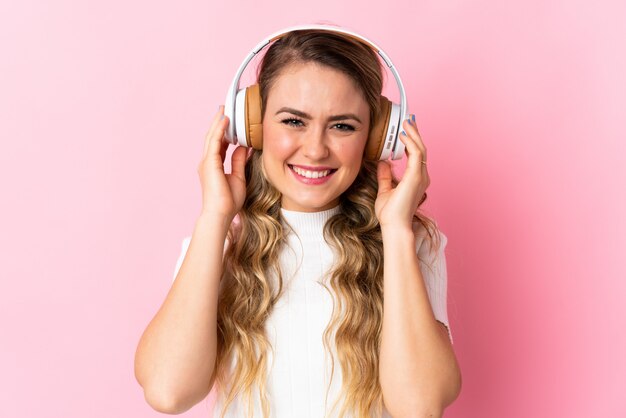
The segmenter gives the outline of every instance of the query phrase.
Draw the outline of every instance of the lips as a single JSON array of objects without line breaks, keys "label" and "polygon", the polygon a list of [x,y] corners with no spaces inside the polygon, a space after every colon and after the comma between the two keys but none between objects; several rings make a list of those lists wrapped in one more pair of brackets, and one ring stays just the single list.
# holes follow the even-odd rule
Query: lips
[{"label": "lips", "polygon": [[[304,170],[300,168],[301,166],[288,165],[291,172],[299,182],[310,185],[320,185],[326,183],[333,176],[337,169],[311,170]],[[307,172],[309,172],[309,177],[307,177]],[[324,176],[319,177],[321,173]]]},{"label": "lips", "polygon": [[302,177],[307,178],[315,179],[320,178],[324,178],[328,177],[334,173],[337,169],[322,167],[314,167],[305,168],[302,166],[288,165],[292,172],[297,174]]}]

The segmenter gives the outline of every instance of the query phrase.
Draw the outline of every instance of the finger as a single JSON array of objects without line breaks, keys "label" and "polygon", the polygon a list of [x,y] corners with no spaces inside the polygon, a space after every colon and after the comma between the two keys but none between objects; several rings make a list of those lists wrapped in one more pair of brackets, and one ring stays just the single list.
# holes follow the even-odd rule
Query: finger
[{"label": "finger", "polygon": [[232,175],[242,180],[245,180],[245,166],[247,154],[247,148],[242,146],[238,146],[234,151],[231,158],[231,175]]},{"label": "finger", "polygon": [[225,141],[221,141],[220,150],[220,157],[222,162],[224,162],[228,147],[229,147],[229,143],[228,143]]},{"label": "finger", "polygon": [[411,119],[407,119],[404,125],[406,130],[407,135],[417,147],[421,154],[424,161],[426,161],[426,148],[424,145],[424,143],[415,123]]},{"label": "finger", "polygon": [[218,121],[212,134],[209,140],[207,152],[207,158],[213,158],[221,163],[223,163],[225,156],[226,151],[229,145],[227,141],[223,141],[225,130],[228,125],[228,118],[224,116],[224,118]]},{"label": "finger", "polygon": [[203,150],[203,155],[207,153],[206,152],[208,145],[209,140],[214,130],[216,124],[219,120],[221,115],[220,110],[221,112],[221,106],[222,105],[218,106],[218,110],[214,116],[212,120],[208,130],[206,134],[205,133],[205,138]]},{"label": "finger", "polygon": [[414,121],[413,122],[411,118],[407,118],[405,126],[406,132],[413,138],[418,148],[421,152],[423,157],[423,161],[426,161],[426,148],[420,135],[416,125]]},{"label": "finger", "polygon": [[399,137],[405,146],[405,150],[406,150],[409,162],[415,156],[421,154],[421,150],[418,147],[415,140],[413,135],[410,131],[408,132],[403,130],[400,134]]},{"label": "finger", "polygon": [[392,174],[391,165],[384,161],[380,161],[377,166],[378,193],[378,195],[388,192],[392,189]]},{"label": "finger", "polygon": [[203,158],[205,158],[212,138],[214,134],[216,128],[220,121],[220,119],[223,114],[223,105],[220,105],[217,112],[214,117],[210,126],[209,130],[205,136],[205,140],[203,150]]},{"label": "finger", "polygon": [[425,169],[426,166],[419,161],[423,158],[420,150],[417,146],[414,140],[402,132],[399,137],[405,146],[405,148],[407,155],[407,175],[417,170],[418,173],[421,173],[422,165]]},{"label": "finger", "polygon": [[206,157],[206,154],[209,146],[210,140],[214,131],[216,125],[220,118],[220,110],[218,107],[218,111],[214,116],[211,122],[209,129],[205,135],[205,139],[204,142],[202,155],[203,159]]},{"label": "finger", "polygon": [[406,123],[404,124],[407,135],[414,141],[421,153],[426,162],[426,148],[420,135],[416,125],[410,118],[405,121]]}]

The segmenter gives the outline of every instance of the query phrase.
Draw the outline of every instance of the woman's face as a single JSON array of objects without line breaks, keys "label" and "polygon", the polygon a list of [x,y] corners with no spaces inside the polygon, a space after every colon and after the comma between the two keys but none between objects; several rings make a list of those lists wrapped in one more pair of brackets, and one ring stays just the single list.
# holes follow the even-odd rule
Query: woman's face
[{"label": "woman's face", "polygon": [[292,65],[284,70],[273,85],[268,95],[263,122],[263,170],[268,181],[282,193],[282,205],[284,209],[303,212],[317,212],[335,207],[339,202],[339,197],[354,181],[360,169],[369,130],[369,106],[351,79],[336,70],[313,63]]}]

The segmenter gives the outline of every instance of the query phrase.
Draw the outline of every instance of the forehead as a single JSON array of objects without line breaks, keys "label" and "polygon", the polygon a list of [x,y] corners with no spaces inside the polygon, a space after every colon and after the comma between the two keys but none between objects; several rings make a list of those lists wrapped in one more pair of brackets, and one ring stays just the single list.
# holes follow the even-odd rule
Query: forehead
[{"label": "forehead", "polygon": [[270,89],[268,96],[268,107],[287,105],[304,109],[312,110],[312,106],[318,110],[322,106],[329,109],[338,108],[345,110],[347,105],[355,112],[363,110],[367,111],[367,104],[362,93],[352,78],[341,72],[332,68],[314,63],[300,63],[290,65],[281,72]]}]

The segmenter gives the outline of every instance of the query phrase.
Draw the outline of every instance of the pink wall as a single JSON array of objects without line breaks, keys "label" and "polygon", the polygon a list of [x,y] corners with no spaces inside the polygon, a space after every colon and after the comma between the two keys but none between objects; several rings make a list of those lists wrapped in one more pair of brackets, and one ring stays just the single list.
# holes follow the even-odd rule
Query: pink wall
[{"label": "pink wall", "polygon": [[[182,238],[190,233],[201,206],[200,186],[196,170],[209,122],[244,55],[264,36],[288,25],[326,21],[345,26],[372,38],[390,55],[404,79],[410,106],[429,151],[430,188],[427,209],[448,236],[449,314],[463,376],[463,392],[444,416],[493,418],[626,416],[626,369],[625,200],[626,8],[623,1],[387,1],[372,8],[364,3],[319,0],[295,7],[293,2],[224,1],[219,3],[147,1],[123,2],[23,1],[0,5],[0,182],[3,193],[1,246],[4,255],[0,295],[0,417],[155,417],[133,376],[134,351],[141,333],[160,305],[168,289]],[[206,403],[200,403],[184,416],[206,417]]]}]

